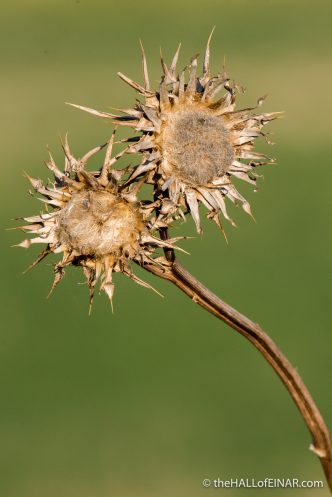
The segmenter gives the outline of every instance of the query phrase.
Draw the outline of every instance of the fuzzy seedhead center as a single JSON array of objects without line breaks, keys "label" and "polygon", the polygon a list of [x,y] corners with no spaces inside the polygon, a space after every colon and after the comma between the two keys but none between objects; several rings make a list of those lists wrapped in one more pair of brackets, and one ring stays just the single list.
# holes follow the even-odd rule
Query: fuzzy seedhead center
[{"label": "fuzzy seedhead center", "polygon": [[221,117],[214,115],[211,111],[195,106],[187,106],[170,112],[163,130],[161,144],[168,169],[174,169],[181,179],[193,185],[203,185],[208,183],[215,177],[219,177],[225,174],[231,166],[234,156],[234,151],[230,141],[229,132],[224,125]]},{"label": "fuzzy seedhead center", "polygon": [[75,194],[64,208],[60,211],[58,219],[58,237],[62,244],[81,255],[100,257],[112,254],[126,253],[130,258],[137,254],[138,246],[138,240],[144,228],[143,220],[138,211],[125,200],[107,191],[88,190]]}]

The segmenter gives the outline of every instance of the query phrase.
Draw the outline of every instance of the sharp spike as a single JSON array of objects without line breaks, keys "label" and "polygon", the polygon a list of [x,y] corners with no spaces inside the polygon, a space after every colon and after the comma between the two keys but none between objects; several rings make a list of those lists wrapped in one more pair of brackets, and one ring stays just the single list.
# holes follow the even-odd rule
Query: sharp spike
[{"label": "sharp spike", "polygon": [[242,171],[238,171],[230,170],[230,174],[242,180],[251,184],[256,185],[256,179],[253,179],[248,176],[248,174]]},{"label": "sharp spike", "polygon": [[13,245],[10,247],[19,247],[26,248],[26,249],[30,247],[31,245],[31,239],[26,239],[24,240],[18,244]]},{"label": "sharp spike", "polygon": [[221,192],[221,191],[216,189],[216,190],[213,191],[213,195],[218,204],[218,207],[219,209],[222,213],[226,220],[227,219],[234,227],[235,225],[234,221],[230,218],[227,212],[226,205],[224,198],[224,196]]},{"label": "sharp spike", "polygon": [[164,81],[167,85],[170,81],[171,83],[172,78],[168,68],[163,58],[162,50],[160,47],[160,59],[164,75]]},{"label": "sharp spike", "polygon": [[124,73],[118,72],[118,76],[125,82],[141,94],[145,96],[146,95],[151,95],[151,91],[147,90],[137,83],[132,80],[128,77],[123,74]]},{"label": "sharp spike", "polygon": [[89,159],[95,155],[101,150],[109,143],[107,142],[95,148],[94,148],[88,152],[81,158],[79,162],[84,166]]},{"label": "sharp spike", "polygon": [[101,290],[105,291],[110,301],[112,309],[112,313],[114,312],[113,305],[113,299],[114,291],[115,287],[112,281],[112,277],[114,268],[114,263],[115,263],[114,259],[110,258],[104,262],[104,280],[100,287]]},{"label": "sharp spike", "polygon": [[175,75],[176,67],[178,60],[178,58],[181,46],[181,42],[178,46],[178,47],[173,58],[170,68],[170,72],[173,78],[175,79]]},{"label": "sharp spike", "polygon": [[[128,195],[131,197],[132,197],[132,199],[137,201],[137,194],[145,182],[145,176],[143,176],[131,189]],[[124,195],[125,197],[125,194]]]},{"label": "sharp spike", "polygon": [[125,186],[127,186],[140,175],[153,170],[155,167],[156,169],[156,163],[152,161],[153,162],[148,162],[137,166],[132,173],[125,184]]},{"label": "sharp spike", "polygon": [[[129,146],[125,148],[114,157],[110,159],[109,164],[109,170],[111,170],[111,168],[117,161],[119,159],[128,152],[128,150]],[[127,170],[127,168],[124,168],[121,170],[124,174]],[[117,141],[116,143],[118,143]]]},{"label": "sharp spike", "polygon": [[137,143],[128,147],[127,149],[127,153],[136,153],[140,151],[140,150],[144,150],[152,148],[156,145],[152,137],[148,136],[145,138],[143,134],[143,139],[142,139]]},{"label": "sharp spike", "polygon": [[140,285],[153,291],[161,297],[163,297],[163,295],[152,286],[134,274],[132,271],[124,270],[123,272],[130,278],[135,282]]},{"label": "sharp spike", "polygon": [[249,202],[246,201],[242,203],[242,207],[245,212],[256,222],[256,220],[252,213],[251,208]]},{"label": "sharp spike", "polygon": [[83,266],[82,269],[87,281],[87,283],[89,287],[89,316],[91,315],[93,303],[95,287],[96,284],[95,273],[94,269],[91,267]]},{"label": "sharp spike", "polygon": [[65,272],[62,266],[58,264],[57,264],[54,269],[54,273],[55,275],[53,283],[49,292],[47,296],[48,299],[52,294],[57,285],[59,284],[64,276]]},{"label": "sharp spike", "polygon": [[115,127],[112,134],[111,139],[109,140],[104,161],[99,179],[100,184],[104,185],[105,187],[108,182],[108,176],[110,169],[110,163],[112,155],[112,151],[114,143],[115,133],[116,133],[117,127]]},{"label": "sharp spike", "polygon": [[215,29],[214,25],[210,34],[207,42],[205,54],[203,64],[203,76],[201,80],[201,82],[204,86],[206,84],[210,77],[210,44],[213,33]]},{"label": "sharp spike", "polygon": [[65,172],[68,176],[69,174],[71,169],[76,165],[77,161],[70,151],[70,149],[68,141],[68,131],[65,136],[65,140],[64,141],[60,138],[62,147],[66,158],[67,159],[65,163]]},{"label": "sharp spike", "polygon": [[174,250],[178,250],[189,255],[189,253],[180,247],[176,246],[171,243],[164,241],[159,238],[157,238],[152,235],[148,234],[144,234],[141,238],[142,243],[150,244],[150,245],[167,248]]},{"label": "sharp spike", "polygon": [[52,251],[49,246],[42,251],[34,261],[28,268],[24,270],[23,274],[27,273],[28,271],[32,269],[48,255],[51,253],[52,253]]},{"label": "sharp spike", "polygon": [[145,90],[150,90],[150,85],[148,73],[147,63],[144,48],[141,39],[139,40],[142,54],[142,61],[144,78]]},{"label": "sharp spike", "polygon": [[36,191],[39,191],[42,187],[43,189],[43,184],[41,180],[40,179],[36,179],[31,177],[25,172],[23,172],[23,176],[28,180]]},{"label": "sharp spike", "polygon": [[114,294],[115,286],[113,283],[106,283],[103,288],[107,295],[110,301],[112,313],[113,315],[114,313],[113,298]]},{"label": "sharp spike", "polygon": [[191,214],[195,223],[197,232],[200,234],[202,233],[200,223],[199,208],[196,195],[194,191],[192,190],[187,189],[185,193],[186,194],[186,198]]},{"label": "sharp spike", "polygon": [[215,222],[222,233],[224,237],[227,244],[228,244],[228,240],[226,234],[226,233],[220,221],[219,214],[218,212],[214,214],[211,217],[213,220]]},{"label": "sharp spike", "polygon": [[102,112],[88,107],[82,106],[75,104],[67,102],[64,102],[68,105],[81,110],[97,116],[100,117],[104,118],[113,119],[120,117],[119,116],[105,112]]},{"label": "sharp spike", "polygon": [[29,232],[29,234],[39,234],[43,233],[48,232],[50,228],[49,227],[45,227],[42,223],[34,223],[36,224],[31,224],[18,226],[11,228],[7,228],[7,230],[20,230],[24,232]]},{"label": "sharp spike", "polygon": [[143,113],[142,111],[136,108],[116,108],[112,107],[112,109],[123,113],[126,114],[131,117],[134,118],[138,119],[142,117]]},{"label": "sharp spike", "polygon": [[17,218],[14,220],[18,220],[22,219],[27,222],[32,223],[44,221],[52,218],[53,216],[54,218],[54,214],[55,213],[51,214],[42,213],[42,214],[37,216],[33,216],[21,218]]},{"label": "sharp spike", "polygon": [[61,201],[54,199],[49,199],[38,197],[38,201],[39,200],[44,203],[47,204],[58,207],[63,207],[63,206],[65,203]]},{"label": "sharp spike", "polygon": [[52,155],[50,151],[48,149],[49,157],[49,161],[45,161],[45,164],[48,169],[53,172],[55,178],[59,180],[62,180],[64,175],[64,173],[60,170],[56,164]]}]

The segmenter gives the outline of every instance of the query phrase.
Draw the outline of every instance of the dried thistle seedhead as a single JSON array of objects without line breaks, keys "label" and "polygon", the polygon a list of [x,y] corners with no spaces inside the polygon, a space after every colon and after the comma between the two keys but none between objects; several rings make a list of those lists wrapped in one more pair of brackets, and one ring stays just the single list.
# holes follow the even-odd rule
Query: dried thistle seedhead
[{"label": "dried thistle seedhead", "polygon": [[[225,68],[215,76],[210,76],[210,34],[204,57],[202,74],[197,76],[197,62],[198,56],[194,56],[188,66],[179,73],[176,70],[180,46],[176,52],[169,68],[161,57],[163,74],[158,91],[153,91],[150,86],[145,54],[142,46],[144,87],[120,73],[120,77],[144,97],[144,103],[137,103],[132,109],[122,109],[124,117],[76,105],[79,108],[122,125],[131,127],[142,134],[137,140],[130,139],[131,144],[125,153],[142,153],[142,161],[135,169],[129,181],[133,181],[149,172],[148,181],[156,186],[156,195],[168,206],[163,209],[165,222],[169,222],[175,215],[190,212],[195,222],[197,231],[201,232],[199,212],[199,202],[203,203],[209,211],[208,217],[214,219],[220,227],[219,215],[220,211],[232,224],[236,224],[228,216],[224,199],[226,197],[234,203],[240,203],[248,214],[251,214],[249,203],[237,190],[232,182],[232,177],[236,177],[255,185],[256,181],[255,168],[264,164],[272,163],[273,159],[253,150],[255,138],[266,135],[261,131],[264,125],[278,117],[281,113],[254,113],[255,108],[262,104],[264,97],[258,100],[256,107],[235,111],[236,94],[243,89],[228,78]],[[224,91],[220,98],[216,98],[220,91]]]},{"label": "dried thistle seedhead", "polygon": [[[92,303],[96,282],[101,279],[100,289],[106,292],[112,302],[114,287],[112,280],[112,272],[122,272],[136,282],[148,288],[153,288],[134,274],[131,269],[131,261],[162,265],[162,262],[152,257],[157,247],[174,248],[175,239],[164,242],[151,234],[152,224],[150,220],[153,209],[148,203],[141,204],[136,197],[140,185],[123,186],[121,179],[127,170],[112,170],[111,167],[125,151],[112,158],[114,132],[108,145],[105,160],[100,170],[96,172],[87,172],[85,166],[89,158],[96,154],[103,146],[91,150],[80,160],[75,159],[70,150],[67,140],[64,145],[65,157],[64,173],[59,169],[51,156],[46,164],[54,174],[55,183],[45,186],[42,181],[27,176],[35,190],[43,195],[42,201],[53,208],[52,212],[45,212],[35,216],[23,218],[28,224],[18,228],[38,236],[22,241],[19,246],[27,248],[36,243],[44,243],[46,247],[31,266],[32,268],[50,253],[63,253],[63,259],[54,266],[55,277],[51,292],[61,280],[68,265],[82,266],[90,291],[90,309]],[[158,222],[154,219],[154,229],[159,227]]]}]

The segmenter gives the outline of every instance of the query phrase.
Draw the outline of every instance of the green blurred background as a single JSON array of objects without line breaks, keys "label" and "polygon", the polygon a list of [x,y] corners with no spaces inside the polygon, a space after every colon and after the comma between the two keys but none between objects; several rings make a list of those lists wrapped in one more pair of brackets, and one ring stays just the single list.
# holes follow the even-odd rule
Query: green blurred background
[{"label": "green blurred background", "polygon": [[[248,88],[238,105],[244,107],[253,104],[260,95],[269,94],[264,111],[286,110],[286,117],[269,126],[277,143],[271,150],[263,142],[257,147],[276,157],[279,165],[266,167],[257,192],[238,181],[239,190],[250,200],[257,223],[252,222],[241,209],[231,210],[239,228],[225,224],[228,245],[212,223],[204,222],[204,236],[182,243],[192,256],[180,256],[185,265],[211,289],[265,328],[298,369],[332,428],[331,375],[331,197],[331,28],[332,3],[328,0],[311,0],[159,1],[20,0],[1,3],[1,178],[1,226],[12,226],[11,218],[38,213],[42,204],[28,196],[22,170],[46,179],[47,144],[58,161],[63,161],[58,139],[68,130],[73,150],[78,156],[109,138],[111,128],[101,120],[65,106],[65,100],[105,110],[132,105],[137,95],[115,76],[118,70],[142,82],[138,39],[142,37],[148,57],[152,80],[157,86],[160,75],[159,46],[169,61],[179,41],[183,44],[180,66],[184,66],[193,53],[202,53],[211,27],[216,24],[212,45],[212,66],[217,72],[225,54],[230,75]],[[22,275],[40,247],[25,251],[9,247],[22,239],[22,233],[2,230],[2,320],[0,344],[0,441],[0,497],[97,497],[120,496],[148,497],[221,495],[230,496],[256,495],[257,490],[218,490],[201,488],[202,478],[267,477],[296,477],[309,480],[324,478],[317,458],[308,449],[311,437],[283,385],[248,342],[194,304],[176,289],[148,275],[143,275],[165,295],[164,299],[118,275],[113,316],[106,297],[97,295],[92,315],[88,317],[88,293],[81,272],[72,268],[49,301],[45,298],[53,278],[50,262],[41,263],[33,272]],[[259,495],[329,495],[327,490],[259,490]],[[194,234],[192,221],[172,232]]]}]

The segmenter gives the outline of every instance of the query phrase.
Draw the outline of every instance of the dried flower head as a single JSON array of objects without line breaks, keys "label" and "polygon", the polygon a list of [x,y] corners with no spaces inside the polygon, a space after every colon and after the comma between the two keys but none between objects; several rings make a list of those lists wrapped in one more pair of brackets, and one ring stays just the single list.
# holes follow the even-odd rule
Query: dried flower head
[{"label": "dried flower head", "polygon": [[[149,203],[140,203],[137,198],[139,183],[126,187],[121,184],[121,179],[126,170],[110,169],[125,151],[120,152],[117,156],[112,157],[112,148],[114,141],[114,132],[108,146],[104,162],[100,170],[95,172],[88,172],[85,168],[87,161],[107,144],[91,150],[80,159],[75,159],[70,150],[67,139],[63,146],[65,154],[65,167],[62,173],[51,156],[46,165],[54,174],[54,183],[45,186],[42,181],[27,176],[34,189],[43,195],[42,201],[53,208],[52,212],[44,212],[36,216],[21,218],[30,223],[17,228],[38,236],[23,241],[18,246],[27,248],[36,243],[46,244],[46,248],[42,251],[30,268],[34,266],[51,253],[63,253],[63,259],[54,266],[55,278],[50,293],[61,280],[66,266],[71,265],[82,267],[90,289],[90,310],[97,280],[101,280],[100,288],[106,292],[112,302],[114,290],[112,275],[113,271],[123,273],[136,282],[148,288],[153,288],[134,274],[131,269],[130,261],[160,264],[157,259],[152,257],[156,247],[174,248],[175,239],[164,242],[151,234],[151,223],[149,219],[153,210]],[[158,223],[154,220],[154,228],[158,228]]]},{"label": "dried flower head", "polygon": [[[242,179],[252,184],[256,182],[255,168],[274,161],[270,158],[253,150],[254,140],[260,136],[266,137],[261,128],[270,121],[278,117],[280,113],[253,113],[254,109],[262,104],[264,97],[258,100],[256,107],[235,111],[235,101],[237,92],[244,89],[229,79],[224,68],[217,76],[210,76],[210,34],[205,51],[202,74],[197,77],[197,54],[192,58],[190,64],[178,74],[176,69],[180,46],[177,50],[169,68],[161,57],[163,74],[158,91],[153,91],[150,86],[145,54],[142,46],[144,86],[140,85],[121,73],[118,73],[121,79],[127,83],[144,97],[144,103],[137,103],[133,108],[120,110],[126,115],[120,116],[76,105],[74,106],[98,116],[110,119],[116,123],[134,128],[142,136],[129,139],[131,146],[127,149],[127,153],[142,153],[142,160],[132,174],[131,181],[149,172],[149,181],[156,186],[156,195],[165,202],[164,219],[171,219],[175,213],[183,214],[182,208],[191,213],[196,225],[197,231],[200,232],[199,202],[203,203],[209,211],[208,217],[213,218],[220,227],[219,215],[220,211],[232,224],[236,224],[228,216],[224,199],[226,197],[234,203],[240,203],[247,213],[251,214],[249,203],[237,190],[232,182],[232,176]],[[226,91],[220,98],[216,99],[217,94],[222,90]]]}]

